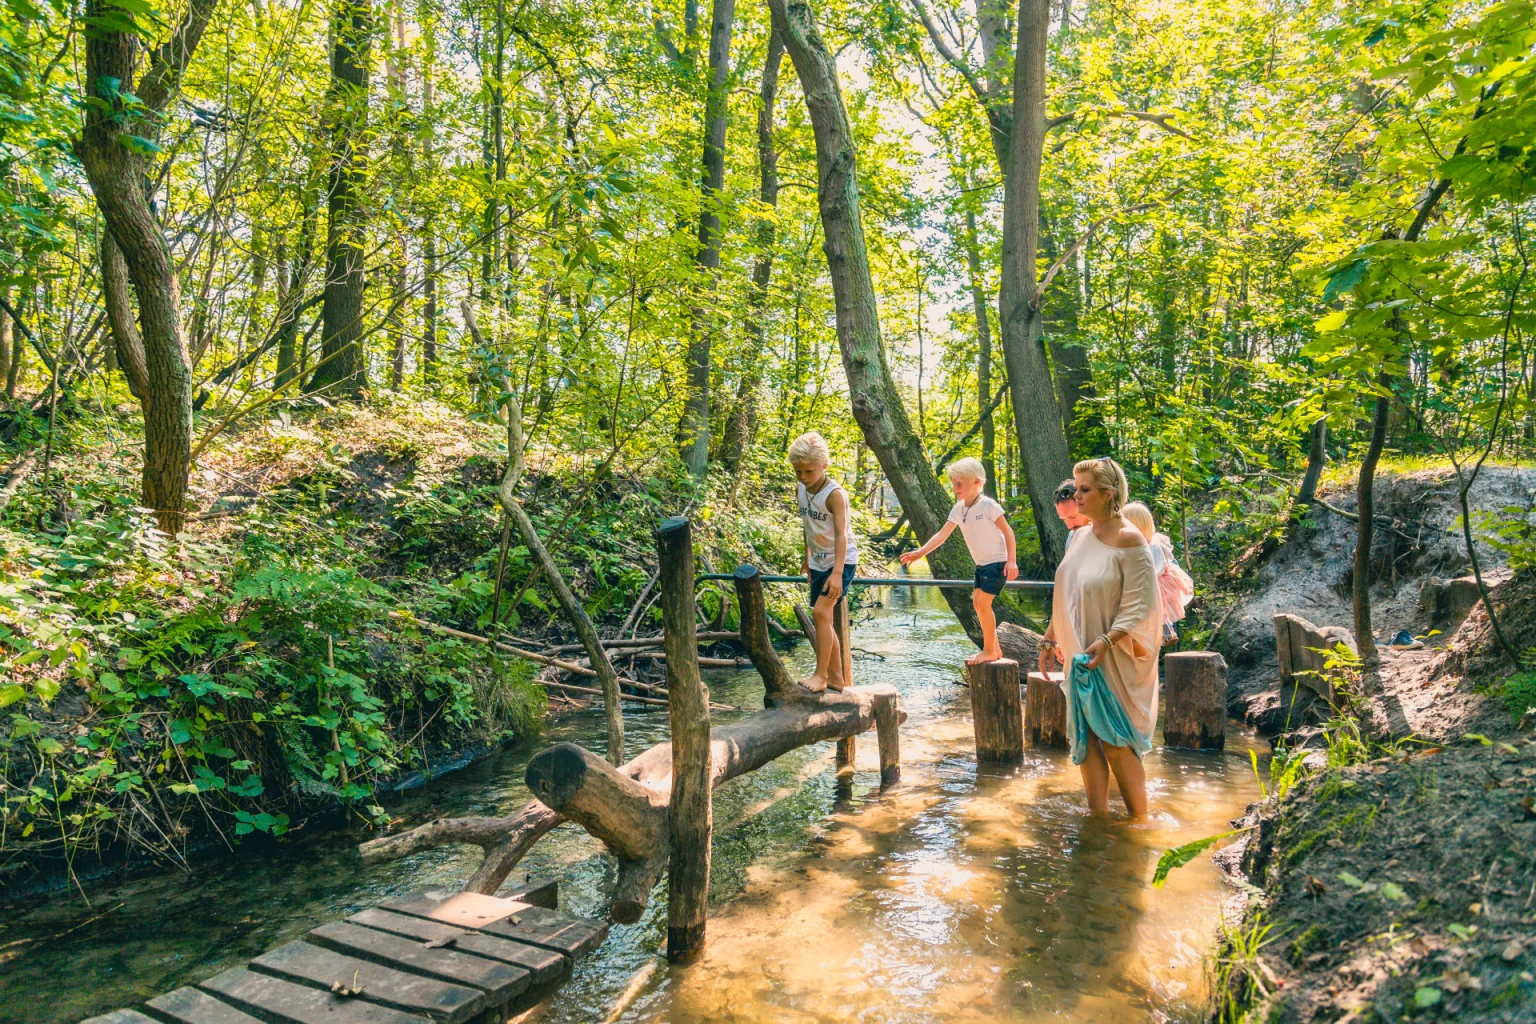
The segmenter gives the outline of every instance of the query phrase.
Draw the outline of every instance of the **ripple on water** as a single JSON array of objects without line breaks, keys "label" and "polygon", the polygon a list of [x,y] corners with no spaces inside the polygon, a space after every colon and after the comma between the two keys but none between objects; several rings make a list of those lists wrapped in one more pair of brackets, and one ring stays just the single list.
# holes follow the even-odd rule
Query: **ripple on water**
[{"label": "ripple on water", "polygon": [[[898,685],[911,718],[903,728],[903,784],[892,793],[878,794],[875,743],[861,739],[855,784],[840,786],[832,773],[830,743],[795,752],[717,793],[709,946],[700,962],[681,970],[657,964],[665,929],[664,906],[653,906],[636,925],[613,928],[609,940],[578,967],[555,1001],[529,1018],[561,1024],[594,1021],[858,1022],[908,1024],[1068,1020],[1085,1023],[1196,1018],[1212,927],[1225,893],[1208,858],[1174,872],[1161,892],[1149,886],[1161,850],[1219,831],[1258,794],[1242,734],[1234,733],[1223,756],[1154,751],[1146,761],[1155,814],[1141,826],[1085,818],[1078,774],[1065,755],[1033,750],[1017,770],[977,769],[960,663],[971,648],[935,593],[897,594],[855,627],[855,644],[884,658],[859,657],[854,673]],[[457,847],[430,851],[394,864],[362,867],[352,852],[353,836],[301,836],[200,865],[193,875],[159,875],[93,891],[93,911],[55,897],[0,911],[0,942],[51,937],[118,903],[122,907],[64,937],[26,944],[0,974],[0,1021],[64,1024],[216,973],[319,924],[412,889],[459,883],[473,871],[479,853]],[[415,791],[391,810],[414,821],[438,814],[506,813],[528,799],[521,777],[531,750],[509,751]],[[563,909],[601,917],[614,873],[599,845],[574,826],[563,826],[537,845],[524,863],[527,874],[560,876]],[[710,678],[713,697],[745,709],[760,705],[761,686],[749,672]],[[601,712],[565,716],[545,738],[601,745]],[[631,750],[665,738],[666,714],[625,709]]]}]

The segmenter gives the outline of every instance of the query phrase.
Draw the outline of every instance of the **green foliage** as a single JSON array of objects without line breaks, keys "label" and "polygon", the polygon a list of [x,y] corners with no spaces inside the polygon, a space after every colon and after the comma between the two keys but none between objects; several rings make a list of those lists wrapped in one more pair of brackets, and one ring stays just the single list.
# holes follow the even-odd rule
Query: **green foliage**
[{"label": "green foliage", "polygon": [[1160,857],[1155,869],[1152,881],[1153,887],[1159,889],[1165,884],[1169,872],[1190,862],[1207,849],[1221,840],[1241,833],[1247,829],[1236,829],[1197,840],[1166,851]]},{"label": "green foliage", "polygon": [[372,788],[420,758],[423,723],[437,723],[436,736],[533,732],[543,704],[525,665],[494,659],[480,646],[398,632],[387,620],[396,596],[362,574],[371,556],[347,521],[331,516],[317,485],[260,503],[242,542],[233,548],[182,541],[173,546],[120,497],[58,536],[1,531],[10,565],[0,592],[0,652],[7,658],[0,701],[11,707],[5,743],[5,844],[38,845],[69,855],[115,828],[162,855],[170,850],[141,833],[171,826],[150,809],[180,797],[236,837],[255,832],[279,835],[289,827],[288,810],[316,801],[339,801],[377,815]]}]

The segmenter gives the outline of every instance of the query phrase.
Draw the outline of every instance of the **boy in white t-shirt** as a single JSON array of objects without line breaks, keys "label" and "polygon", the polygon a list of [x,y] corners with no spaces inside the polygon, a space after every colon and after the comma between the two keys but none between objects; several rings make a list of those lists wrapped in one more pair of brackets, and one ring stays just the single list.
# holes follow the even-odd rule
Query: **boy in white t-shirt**
[{"label": "boy in white t-shirt", "polygon": [[996,621],[992,606],[995,596],[1001,593],[1005,582],[1017,578],[1015,535],[1005,519],[1003,508],[993,499],[982,493],[986,478],[983,464],[975,458],[964,458],[948,466],[948,475],[957,499],[945,525],[918,550],[900,555],[901,564],[909,565],[942,545],[958,524],[961,529],[975,564],[973,602],[983,634],[983,649],[968,660],[968,664],[999,660],[1002,656],[996,633]]}]

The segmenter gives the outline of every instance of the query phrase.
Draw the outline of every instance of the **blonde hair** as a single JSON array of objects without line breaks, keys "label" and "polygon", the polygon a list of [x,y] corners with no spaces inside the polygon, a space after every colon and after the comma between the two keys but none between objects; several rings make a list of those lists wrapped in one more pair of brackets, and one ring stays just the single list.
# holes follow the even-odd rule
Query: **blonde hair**
[{"label": "blonde hair", "polygon": [[985,468],[981,461],[973,457],[967,457],[950,464],[947,468],[947,475],[951,481],[963,479],[973,479],[985,484],[987,478]]},{"label": "blonde hair", "polygon": [[809,463],[825,466],[830,464],[830,449],[824,437],[817,432],[811,431],[799,436],[790,444],[787,455],[789,463],[794,466]]},{"label": "blonde hair", "polygon": [[1110,514],[1119,514],[1129,501],[1128,484],[1124,471],[1112,458],[1080,460],[1074,467],[1073,474],[1084,473],[1089,474],[1095,485],[1111,493]]},{"label": "blonde hair", "polygon": [[1125,505],[1121,512],[1122,516],[1136,526],[1149,542],[1153,539],[1156,532],[1155,522],[1150,508],[1142,502],[1137,501]]}]

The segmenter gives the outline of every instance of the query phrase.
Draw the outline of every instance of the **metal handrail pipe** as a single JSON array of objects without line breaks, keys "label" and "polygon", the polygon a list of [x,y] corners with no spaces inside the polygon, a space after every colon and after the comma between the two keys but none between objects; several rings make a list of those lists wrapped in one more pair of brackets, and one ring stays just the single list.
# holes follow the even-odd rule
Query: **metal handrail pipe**
[{"label": "metal handrail pipe", "polygon": [[[917,577],[856,577],[851,581],[853,585],[931,587],[950,588],[974,588],[974,581]],[[1031,590],[1052,590],[1055,584],[1050,581],[1014,580],[1005,582],[1004,586],[1009,589]],[[763,574],[758,577],[765,583],[808,583],[805,575],[771,575]],[[736,578],[735,574],[709,573],[695,576],[695,581],[730,581]]]}]

